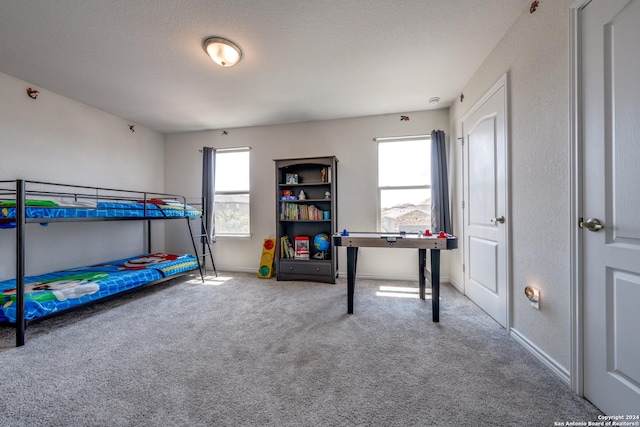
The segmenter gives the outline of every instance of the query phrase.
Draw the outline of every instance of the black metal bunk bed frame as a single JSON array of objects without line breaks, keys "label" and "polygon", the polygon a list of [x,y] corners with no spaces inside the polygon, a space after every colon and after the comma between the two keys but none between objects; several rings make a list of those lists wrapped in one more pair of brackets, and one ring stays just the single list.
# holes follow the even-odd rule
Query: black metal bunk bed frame
[{"label": "black metal bunk bed frame", "polygon": [[[185,214],[176,216],[147,216],[147,202],[155,198],[171,199],[180,202],[183,206],[187,206],[187,200],[184,196],[166,193],[144,192],[37,181],[19,180],[0,180],[0,186],[15,183],[15,188],[0,188],[0,201],[4,197],[13,195],[16,202],[16,218],[0,218],[3,223],[15,222],[16,244],[16,347],[24,345],[27,326],[71,311],[111,299],[134,291],[188,274],[192,270],[150,282],[146,284],[96,300],[81,304],[31,320],[25,319],[25,229],[27,223],[76,222],[101,221],[147,221],[146,234],[147,252],[151,253],[151,220],[186,219],[200,275],[203,282],[206,271],[206,257],[209,256],[216,278],[217,273],[210,244],[210,239],[203,217],[207,213],[201,213],[201,234],[194,235],[190,220],[196,217]],[[136,202],[142,204],[142,216],[92,217],[57,218],[26,218],[27,196],[38,196],[72,198],[74,201],[87,200],[121,202]],[[27,185],[72,189],[77,191],[60,191],[28,190]],[[198,253],[195,238],[201,238],[202,250]],[[206,207],[202,198],[197,204]],[[86,190],[91,190],[95,194],[89,194]]]}]

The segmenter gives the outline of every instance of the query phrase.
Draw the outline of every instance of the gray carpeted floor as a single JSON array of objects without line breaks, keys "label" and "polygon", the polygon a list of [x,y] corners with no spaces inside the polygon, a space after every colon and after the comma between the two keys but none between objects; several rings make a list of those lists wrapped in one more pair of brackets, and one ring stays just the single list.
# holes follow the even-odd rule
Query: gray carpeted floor
[{"label": "gray carpeted floor", "polygon": [[392,295],[418,295],[416,282],[357,281],[354,315],[346,315],[346,279],[339,279],[337,285],[257,279],[255,275],[222,273],[219,279],[168,282],[124,297],[30,326],[25,347],[14,348],[14,329],[0,326],[0,364],[3,368],[0,404],[0,426],[554,426],[554,422],[597,420],[598,410],[585,400],[579,398],[481,310],[450,286],[443,286],[440,324],[431,323],[431,302]]}]

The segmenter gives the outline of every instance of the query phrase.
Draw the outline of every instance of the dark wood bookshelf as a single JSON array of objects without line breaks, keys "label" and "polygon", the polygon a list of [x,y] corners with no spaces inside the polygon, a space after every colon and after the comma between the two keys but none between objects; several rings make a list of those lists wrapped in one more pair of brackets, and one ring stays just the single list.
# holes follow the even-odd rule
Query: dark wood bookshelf
[{"label": "dark wood bookshelf", "polygon": [[[291,159],[276,159],[276,227],[277,247],[275,260],[277,280],[304,280],[334,283],[337,274],[336,263],[337,253],[331,243],[331,237],[337,228],[337,158],[333,156]],[[286,235],[295,250],[295,237],[308,236],[309,259],[288,258],[283,252],[283,239]],[[308,219],[286,218],[289,207],[295,214],[305,211],[322,212],[323,218]],[[329,248],[325,251],[320,251],[314,247],[314,237],[324,233],[329,240]],[[304,199],[298,199],[301,190],[306,194]],[[296,199],[282,199],[286,194]],[[325,213],[330,218],[324,218]],[[329,196],[324,195],[328,192]]]}]

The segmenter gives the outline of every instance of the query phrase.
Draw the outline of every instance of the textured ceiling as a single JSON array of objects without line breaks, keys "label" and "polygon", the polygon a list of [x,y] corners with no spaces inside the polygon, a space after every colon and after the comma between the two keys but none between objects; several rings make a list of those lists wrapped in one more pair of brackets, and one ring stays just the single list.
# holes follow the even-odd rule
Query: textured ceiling
[{"label": "textured ceiling", "polygon": [[[529,0],[234,0],[1,0],[0,5],[0,72],[164,133],[308,121],[414,111],[446,107],[459,95],[460,91],[520,13],[528,9]],[[202,39],[212,35],[229,38],[242,47],[243,61],[231,68],[221,68],[210,60],[201,47]],[[442,98],[437,108],[427,102],[432,97]]]}]

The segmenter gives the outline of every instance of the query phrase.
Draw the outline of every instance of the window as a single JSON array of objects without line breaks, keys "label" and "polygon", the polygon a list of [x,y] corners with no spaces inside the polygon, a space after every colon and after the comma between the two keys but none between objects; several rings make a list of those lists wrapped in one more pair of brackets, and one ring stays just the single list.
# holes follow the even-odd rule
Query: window
[{"label": "window", "polygon": [[386,232],[417,231],[423,232],[431,227],[431,179],[430,175],[431,159],[431,142],[430,137],[422,137],[377,139],[378,147],[378,231]]},{"label": "window", "polygon": [[216,153],[215,176],[215,227],[217,236],[250,236],[250,153],[249,148],[240,148],[238,149],[218,149]]}]

